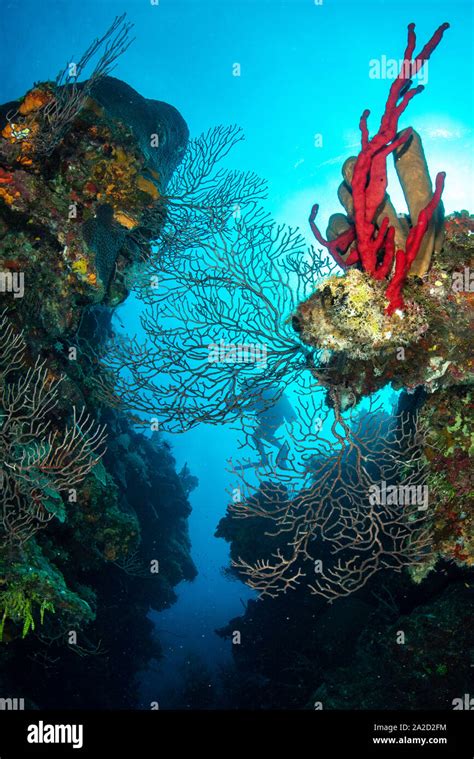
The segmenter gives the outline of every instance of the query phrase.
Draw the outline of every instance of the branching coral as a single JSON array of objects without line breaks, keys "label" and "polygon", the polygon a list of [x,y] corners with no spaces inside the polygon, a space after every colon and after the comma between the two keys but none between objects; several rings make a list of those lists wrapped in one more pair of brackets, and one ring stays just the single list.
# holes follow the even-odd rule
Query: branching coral
[{"label": "branching coral", "polygon": [[[265,526],[265,535],[277,540],[277,547],[271,556],[256,561],[248,557],[235,557],[232,564],[237,573],[263,596],[275,596],[304,582],[312,592],[331,601],[354,592],[366,584],[374,574],[384,569],[400,571],[404,568],[425,565],[432,553],[432,527],[428,504],[417,497],[423,494],[426,498],[427,469],[423,451],[429,440],[428,430],[419,421],[403,413],[393,417],[381,413],[373,400],[363,412],[341,415],[335,394],[333,414],[310,398],[303,403],[295,421],[288,425],[287,436],[292,449],[283,470],[273,458],[263,469],[244,461],[231,466],[239,484],[240,500],[232,502],[228,510],[234,518],[261,521]],[[378,497],[383,491],[392,495]]]},{"label": "branching coral", "polygon": [[[149,289],[147,295],[150,307],[141,319],[150,343],[142,346],[137,340],[114,343],[107,364],[116,371],[116,391],[124,406],[149,416],[158,415],[163,429],[177,431],[192,427],[203,420],[213,424],[237,419],[245,412],[252,413],[252,407],[268,384],[288,383],[305,368],[306,352],[289,324],[280,320],[280,313],[290,313],[296,302],[295,291],[277,268],[298,258],[303,241],[297,233],[277,226],[268,217],[258,214],[229,224],[224,234],[213,238],[188,256],[176,255],[174,249],[162,250],[157,275],[160,283],[156,291]],[[294,285],[304,292],[305,284],[303,273],[294,272]],[[213,360],[212,346],[218,346],[222,355]],[[164,380],[171,365],[175,367],[169,380]],[[251,282],[248,277],[249,266],[255,274]],[[213,401],[201,402],[210,393]],[[242,361],[237,354],[240,349],[243,354]]]},{"label": "branching coral", "polygon": [[[404,69],[392,86],[378,133],[369,140],[366,111],[361,118],[362,148],[360,155],[345,162],[339,195],[348,215],[332,217],[326,241],[315,225],[316,206],[310,220],[316,238],[344,268],[357,266],[341,276],[318,281],[332,269],[311,250],[309,262],[297,231],[277,226],[256,204],[264,189],[255,178],[213,170],[229,141],[236,141],[239,132],[220,130],[192,143],[164,197],[166,207],[149,211],[150,228],[162,224],[156,247],[137,282],[138,295],[149,308],[141,320],[148,342],[122,339],[112,345],[109,367],[116,380],[115,393],[105,388],[112,402],[152,419],[168,432],[184,431],[202,422],[236,422],[262,460],[237,464],[241,496],[228,508],[231,518],[262,520],[277,543],[271,556],[255,561],[255,556],[234,557],[234,569],[262,594],[272,596],[294,587],[305,577],[312,591],[331,601],[360,589],[377,571],[410,568],[421,575],[434,560],[432,516],[425,499],[428,476],[428,431],[420,418],[401,416],[390,420],[375,413],[371,402],[367,419],[347,419],[344,412],[391,380],[414,391],[420,375],[432,389],[451,365],[440,353],[440,325],[460,304],[450,292],[449,275],[431,264],[432,252],[440,253],[443,236],[441,202],[444,174],[438,174],[433,193],[420,139],[411,129],[397,134],[399,118],[420,87],[412,88],[409,70],[416,75],[435,49],[447,27],[445,23],[416,57],[414,25],[409,27]],[[264,466],[263,443],[256,446],[255,425],[281,396],[285,385],[297,390],[304,369],[310,369],[302,397],[315,399],[317,382],[329,388],[329,408],[315,410],[308,400],[290,433],[294,446],[286,460],[279,449],[272,468]],[[388,197],[386,159],[393,152],[411,219],[399,219]],[[421,344],[427,360],[412,379],[412,364],[404,368],[405,354]],[[370,489],[387,486],[400,493],[393,501],[371,503]],[[315,418],[324,424],[330,418],[328,435],[309,427]],[[461,376],[466,364],[464,351],[454,370]],[[406,492],[423,496],[423,503],[403,499]],[[424,277],[424,287],[409,273]]]},{"label": "branching coral", "polygon": [[[219,167],[219,163],[225,158],[235,145],[244,139],[241,129],[235,125],[214,127],[198,137],[189,140],[186,149],[167,186],[163,198],[167,216],[164,224],[164,208],[156,205],[146,216],[142,226],[155,232],[154,242],[159,249],[176,256],[181,252],[187,256],[193,247],[199,248],[203,245],[212,245],[214,236],[219,234],[229,219],[241,217],[245,210],[255,206],[267,193],[266,183],[254,173],[229,170]],[[157,258],[152,256],[146,277],[157,275]]]},{"label": "branching coral", "polygon": [[[129,36],[132,25],[125,21],[125,14],[115,19],[111,26],[102,37],[94,40],[77,63],[70,63],[60,72],[52,85],[48,83],[38,85],[25,96],[16,113],[10,114],[3,136],[14,143],[19,143],[21,148],[20,163],[30,164],[34,157],[49,156],[61,141],[85,105],[95,85],[113,69],[116,61],[128,48],[132,41]],[[101,54],[89,78],[83,83],[77,82],[97,53]]]},{"label": "branching coral", "polygon": [[[367,121],[370,111],[364,110],[360,121],[361,151],[355,160],[349,159],[343,170],[346,182],[339,194],[350,211],[351,217],[338,234],[333,233],[328,241],[324,239],[315,223],[318,205],[314,205],[310,217],[311,228],[318,242],[324,245],[343,268],[357,264],[376,280],[390,279],[386,292],[388,315],[404,306],[402,290],[410,269],[419,275],[428,271],[432,249],[421,250],[422,243],[443,192],[445,173],[439,173],[436,178],[434,193],[420,210],[411,205],[412,225],[403,248],[396,246],[396,232],[400,230],[393,213],[384,213],[384,205],[391,209],[386,195],[387,181],[386,159],[391,152],[401,154],[401,150],[410,141],[416,146],[417,170],[421,164],[424,171],[422,151],[410,127],[397,135],[399,119],[414,96],[423,90],[422,85],[412,88],[411,78],[417,74],[436,48],[449,24],[445,23],[439,27],[420,53],[413,58],[416,39],[414,23],[408,26],[408,40],[400,73],[392,84],[378,132],[369,140]],[[406,172],[407,159],[398,158],[399,176]],[[407,193],[411,192],[410,183],[404,176],[403,186]],[[415,261],[421,252],[421,260],[414,269]]]},{"label": "branching coral", "polygon": [[[301,299],[308,296],[317,280],[332,271],[328,259],[318,257],[313,250],[305,251],[305,242],[297,230],[277,224],[256,202],[265,192],[265,184],[252,174],[223,170],[217,164],[241,137],[239,129],[220,127],[193,141],[166,192],[166,221],[156,241],[156,251],[147,262],[136,283],[137,294],[148,307],[141,320],[149,342],[121,339],[112,344],[107,364],[116,376],[116,394],[125,408],[153,417],[158,416],[162,430],[177,431],[188,429],[203,421],[215,424],[239,419],[245,413],[251,413],[265,388],[287,384],[306,367],[308,353],[286,319]],[[218,346],[221,355],[213,359],[211,346]]]},{"label": "branching coral", "polygon": [[[72,409],[72,423],[64,428],[58,427],[56,416],[58,407],[61,378],[53,378],[44,363],[39,360],[28,368],[22,355],[25,349],[21,336],[16,334],[3,314],[0,319],[0,343],[5,349],[0,358],[0,446],[2,465],[1,472],[1,543],[25,543],[39,529],[44,526],[54,517],[64,520],[65,508],[61,494],[79,485],[104,454],[105,429],[96,425],[84,410]],[[19,379],[12,381],[11,374],[22,369]]]}]

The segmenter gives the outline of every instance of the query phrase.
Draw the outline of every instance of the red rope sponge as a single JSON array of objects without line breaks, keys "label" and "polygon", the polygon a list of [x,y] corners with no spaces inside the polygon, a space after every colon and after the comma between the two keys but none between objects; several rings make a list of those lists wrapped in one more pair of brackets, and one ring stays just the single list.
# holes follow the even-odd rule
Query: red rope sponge
[{"label": "red rope sponge", "polygon": [[[380,224],[376,223],[377,212],[384,200],[387,187],[387,156],[409,140],[412,133],[411,127],[398,134],[398,120],[413,97],[425,88],[421,85],[412,88],[412,76],[417,74],[436,48],[449,24],[442,24],[417,56],[413,57],[416,41],[415,24],[408,25],[408,37],[401,71],[391,86],[378,132],[370,139],[367,121],[371,111],[365,110],[360,118],[361,150],[355,161],[351,183],[353,206],[353,221],[348,229],[330,242],[324,239],[315,222],[319,206],[314,204],[309,219],[312,231],[318,242],[326,247],[336,262],[344,268],[357,263],[378,281],[391,276],[386,291],[388,315],[403,307],[403,289],[409,270],[419,251],[423,238],[434,212],[440,201],[444,185],[445,173],[437,174],[433,197],[422,211],[408,235],[405,250],[395,250],[394,236],[396,232],[386,216]],[[394,260],[395,266],[392,274]]]}]

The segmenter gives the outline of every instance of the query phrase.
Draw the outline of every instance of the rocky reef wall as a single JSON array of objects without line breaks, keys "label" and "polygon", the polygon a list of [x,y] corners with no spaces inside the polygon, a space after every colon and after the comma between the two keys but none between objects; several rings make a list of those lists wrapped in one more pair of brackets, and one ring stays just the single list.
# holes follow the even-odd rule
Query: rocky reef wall
[{"label": "rocky reef wall", "polygon": [[127,298],[131,285],[167,212],[161,194],[185,150],[189,133],[185,121],[172,105],[144,98],[119,79],[102,76],[91,91],[45,84],[37,85],[21,99],[0,107],[0,447],[1,451],[0,592],[2,695],[19,694],[30,706],[112,708],[136,706],[135,674],[152,658],[160,657],[160,646],[147,615],[150,608],[159,610],[175,602],[174,587],[183,580],[192,580],[196,572],[190,554],[187,520],[190,510],[188,496],[196,480],[186,471],[178,474],[171,451],[155,430],[152,436],[138,432],[132,418],[122,412],[111,381],[100,360],[113,331],[113,310]]}]

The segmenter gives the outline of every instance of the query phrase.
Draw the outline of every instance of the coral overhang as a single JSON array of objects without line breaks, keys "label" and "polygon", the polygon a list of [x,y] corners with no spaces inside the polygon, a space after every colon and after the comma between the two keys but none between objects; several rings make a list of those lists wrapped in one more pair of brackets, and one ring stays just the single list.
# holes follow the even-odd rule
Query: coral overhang
[{"label": "coral overhang", "polygon": [[412,76],[417,74],[436,48],[449,24],[445,23],[440,26],[418,55],[413,57],[416,41],[415,24],[408,25],[408,40],[400,73],[391,86],[378,132],[370,139],[367,123],[370,110],[365,110],[360,118],[361,150],[354,164],[351,182],[353,222],[332,240],[325,240],[315,222],[319,207],[316,203],[312,209],[309,220],[312,231],[317,241],[326,247],[336,262],[343,268],[356,264],[377,280],[389,279],[386,291],[387,311],[389,315],[404,305],[402,291],[409,272],[420,250],[425,233],[441,198],[444,186],[445,172],[437,173],[434,195],[420,212],[417,219],[412,219],[412,227],[407,237],[405,247],[396,248],[396,228],[385,215],[378,224],[378,216],[386,198],[387,180],[387,157],[407,143],[414,131],[410,128],[398,133],[398,122],[412,98],[424,89],[423,85],[412,87]]}]

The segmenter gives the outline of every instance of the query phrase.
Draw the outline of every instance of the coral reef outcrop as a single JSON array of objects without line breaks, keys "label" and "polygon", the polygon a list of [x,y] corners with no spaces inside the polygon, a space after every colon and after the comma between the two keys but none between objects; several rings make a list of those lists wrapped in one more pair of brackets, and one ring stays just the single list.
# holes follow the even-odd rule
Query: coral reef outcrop
[{"label": "coral reef outcrop", "polygon": [[[170,450],[160,438],[139,434],[121,410],[100,359],[112,330],[113,309],[126,299],[135,273],[145,259],[166,214],[164,195],[169,178],[182,157],[189,136],[185,121],[171,105],[144,98],[119,79],[102,75],[81,84],[39,83],[20,100],[0,106],[0,439],[1,461],[0,580],[0,628],[3,689],[22,693],[28,704],[43,707],[130,707],[137,704],[135,676],[151,657],[160,657],[160,648],[147,615],[150,608],[160,610],[175,601],[174,586],[195,576],[187,528],[190,489],[196,484],[189,471],[180,479]],[[24,669],[25,656],[32,666]]]}]

